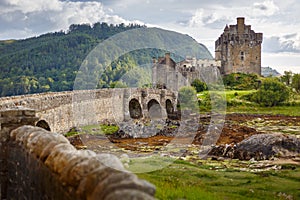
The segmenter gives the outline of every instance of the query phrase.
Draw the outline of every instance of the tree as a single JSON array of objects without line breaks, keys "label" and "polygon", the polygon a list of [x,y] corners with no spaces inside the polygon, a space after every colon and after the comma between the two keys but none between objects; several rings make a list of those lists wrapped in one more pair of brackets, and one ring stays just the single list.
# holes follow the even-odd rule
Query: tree
[{"label": "tree", "polygon": [[291,84],[292,76],[292,72],[290,71],[284,71],[284,75],[281,77],[281,81],[287,85],[288,86],[292,85]]},{"label": "tree", "polygon": [[191,86],[193,86],[196,90],[198,92],[206,91],[208,88],[206,83],[201,81],[200,79],[196,79],[192,82]]},{"label": "tree", "polygon": [[197,95],[197,93],[194,87],[190,86],[185,86],[181,88],[180,87],[179,94],[178,98],[179,98],[180,109],[185,110],[196,110],[198,106]]},{"label": "tree", "polygon": [[259,87],[260,83],[259,77],[255,74],[234,73],[233,73],[223,77],[223,82],[226,87],[226,88],[230,89],[239,90],[247,90],[256,89]]},{"label": "tree", "polygon": [[127,85],[121,81],[117,81],[110,83],[110,88],[127,88]]},{"label": "tree", "polygon": [[294,74],[292,78],[292,85],[291,83],[292,87],[293,88],[298,92],[300,92],[300,74]]},{"label": "tree", "polygon": [[290,92],[287,86],[279,81],[275,78],[266,78],[262,83],[261,87],[258,90],[253,96],[251,99],[256,102],[262,105],[270,107],[275,106],[289,99],[290,93]]}]

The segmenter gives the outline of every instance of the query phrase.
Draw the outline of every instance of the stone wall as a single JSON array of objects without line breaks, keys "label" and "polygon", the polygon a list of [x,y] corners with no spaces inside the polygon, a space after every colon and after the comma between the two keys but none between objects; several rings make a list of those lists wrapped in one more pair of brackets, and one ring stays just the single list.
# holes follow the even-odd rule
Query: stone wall
[{"label": "stone wall", "polygon": [[221,62],[221,71],[223,74],[238,73],[236,72],[247,73],[253,73],[261,75],[261,46],[263,38],[263,33],[256,33],[252,30],[250,25],[245,25],[244,18],[237,18],[237,24],[235,25],[226,26],[224,31],[215,43],[215,59]]},{"label": "stone wall", "polygon": [[88,150],[76,150],[65,137],[60,134],[50,132],[38,127],[23,125],[27,123],[31,124],[36,120],[34,110],[20,109],[1,111],[1,152],[0,156],[1,166],[1,186],[0,199],[56,199],[54,200],[66,199],[154,199],[155,187],[148,182],[138,179],[136,175],[126,171],[123,167],[122,163],[114,156],[109,154],[97,154]]},{"label": "stone wall", "polygon": [[[157,100],[163,106],[165,106],[165,100],[170,99],[176,108],[177,99],[171,91],[149,89],[131,88],[124,88],[120,89],[116,88],[117,89],[110,89],[88,90],[51,93],[47,93],[0,98],[0,110],[22,106],[36,110],[39,120],[43,120],[48,123],[51,131],[62,133],[68,131],[71,127],[92,124],[96,124],[102,121],[108,120],[111,121],[122,121],[127,119],[130,117],[129,112],[129,101],[133,98],[137,98],[141,105],[146,105],[151,97]],[[143,109],[144,116],[147,116],[147,109]],[[164,98],[160,98],[162,93],[164,93]],[[142,95],[147,94],[146,97]]]}]

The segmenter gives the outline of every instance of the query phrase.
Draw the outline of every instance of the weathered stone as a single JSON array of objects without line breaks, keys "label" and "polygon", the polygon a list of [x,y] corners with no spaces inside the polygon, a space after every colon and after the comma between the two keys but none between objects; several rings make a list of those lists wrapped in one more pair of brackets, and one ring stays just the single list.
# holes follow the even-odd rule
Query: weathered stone
[{"label": "weathered stone", "polygon": [[120,200],[118,199],[127,200],[153,200],[154,198],[146,193],[142,192],[138,190],[126,189],[122,189],[124,190],[117,190],[112,192],[106,196],[104,200]]},{"label": "weathered stone", "polygon": [[248,152],[248,154],[255,155],[258,159],[264,155],[264,157],[269,158],[272,156],[281,156],[279,157],[298,155],[300,152],[300,139],[294,136],[274,133],[275,134],[262,134],[254,135],[238,144],[237,147],[237,151],[241,151]]},{"label": "weathered stone", "polygon": [[20,138],[24,135],[22,134],[28,133],[29,135],[29,131],[32,131],[32,126],[24,125],[26,126],[22,126],[14,130],[10,133],[10,136],[12,140],[20,141]]},{"label": "weathered stone", "polygon": [[24,110],[23,113],[23,115],[28,116],[35,116],[36,112],[35,110]]},{"label": "weathered stone", "polygon": [[252,30],[250,25],[244,25],[244,18],[237,18],[237,24],[235,25],[226,26],[222,35],[218,39],[215,43],[215,59],[221,61],[221,70],[222,74],[227,74],[240,72],[243,73],[253,73],[261,75],[261,45],[263,38],[263,33],[256,33]]},{"label": "weathered stone", "polygon": [[66,166],[66,167],[62,173],[61,180],[67,184],[70,185],[74,186],[78,186],[83,177],[85,177],[87,174],[100,167],[103,165],[99,160],[94,157],[96,156],[91,156],[89,157],[83,157],[76,160],[77,161],[74,165]]},{"label": "weathered stone", "polygon": [[113,173],[111,174],[97,185],[94,191],[91,196],[93,200],[93,198],[97,197],[101,199],[105,199],[106,196],[114,191],[119,190],[126,189],[130,189],[142,191],[150,195],[154,195],[155,193],[155,187],[151,184],[145,181],[142,181],[138,179],[135,175],[128,173],[122,172],[124,173]]},{"label": "weathered stone", "polygon": [[56,145],[53,150],[47,158],[45,162],[46,166],[47,166],[56,173],[61,174],[61,173],[65,168],[68,165],[67,158],[76,152],[76,150],[72,145],[65,143],[61,143],[63,144]]},{"label": "weathered stone", "polygon": [[51,153],[52,151],[55,147],[57,145],[64,143],[69,143],[67,142],[62,142],[62,141],[60,142],[55,140],[53,141],[52,141],[46,145],[45,146],[43,150],[40,155],[40,160],[43,162],[45,162],[48,157]]},{"label": "weathered stone", "polygon": [[295,156],[299,155],[300,151],[300,139],[294,136],[290,135],[286,135],[278,133],[271,134],[260,134],[254,135],[250,137],[235,145],[222,145],[213,147],[209,154],[216,156],[222,156],[232,158],[236,158],[240,160],[251,160],[249,159],[262,160],[269,159],[275,156],[280,157],[284,157]]},{"label": "weathered stone", "polygon": [[123,171],[125,170],[123,165],[122,163],[115,155],[102,153],[103,154],[97,154],[96,159],[97,159],[104,165],[108,167],[113,168],[117,170]]},{"label": "weathered stone", "polygon": [[113,169],[102,165],[95,169],[96,170],[89,172],[84,178],[83,176],[81,181],[76,192],[80,199],[84,199],[85,198],[90,199],[90,196],[99,182],[106,178],[110,173],[114,173],[116,171]]},{"label": "weathered stone", "polygon": [[[62,133],[79,124],[82,125],[95,124],[102,121],[119,122],[124,120],[129,114],[129,102],[133,99],[137,99],[141,107],[142,116],[145,116],[148,111],[147,102],[154,99],[160,104],[163,111],[165,108],[165,101],[168,100],[176,107],[177,97],[173,92],[165,90],[130,88],[120,89],[119,87],[114,89],[84,90],[80,91],[49,93],[36,94],[13,97],[0,98],[0,110],[8,108],[15,108],[5,111],[0,118],[1,123],[29,123],[32,125],[40,119],[45,121],[49,126],[51,131]],[[18,108],[17,105],[24,105],[24,101],[29,109]],[[144,90],[148,95],[143,97],[141,95]],[[34,112],[32,109],[36,110],[36,114],[38,118],[34,118]]]},{"label": "weathered stone", "polygon": [[116,172],[112,173],[108,173],[104,174],[105,176],[105,178],[101,179],[97,184],[94,190],[90,195],[89,197],[94,200],[97,196],[99,199],[103,199],[111,192],[113,192],[113,190],[110,190],[110,192],[107,188],[111,185],[113,185],[116,183],[120,183],[124,179],[132,179],[133,174],[119,172]]}]

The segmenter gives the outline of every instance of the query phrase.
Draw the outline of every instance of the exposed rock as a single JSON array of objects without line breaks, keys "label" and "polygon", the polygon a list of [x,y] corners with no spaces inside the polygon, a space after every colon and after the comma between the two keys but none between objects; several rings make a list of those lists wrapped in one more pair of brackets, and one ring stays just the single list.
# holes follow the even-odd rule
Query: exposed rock
[{"label": "exposed rock", "polygon": [[240,159],[241,160],[249,160],[254,158],[256,160],[262,160],[269,159],[273,157],[283,157],[298,156],[300,152],[300,139],[294,136],[281,134],[277,133],[271,134],[260,134],[254,135],[244,140],[236,145],[221,145],[213,147],[209,154],[216,156],[221,156]]},{"label": "exposed rock", "polygon": [[86,147],[83,142],[80,135],[76,135],[74,136],[68,137],[68,139],[73,146],[77,149],[86,149]]},{"label": "exposed rock", "polygon": [[264,134],[254,135],[251,137],[243,141],[237,145],[237,150],[240,151],[246,151],[252,154],[261,154],[269,158],[272,156],[278,156],[282,157],[291,156],[295,156],[299,154],[300,152],[300,139],[290,135],[286,135],[274,133],[275,134]]},{"label": "exposed rock", "polygon": [[161,119],[157,120],[146,121],[138,120],[132,120],[125,122],[123,122],[119,123],[119,131],[114,134],[110,137],[117,138],[147,138],[151,137],[155,135],[165,135],[170,134],[174,135],[172,131],[168,131],[168,128],[172,126],[174,129],[174,125],[169,121],[171,120],[164,120]]}]

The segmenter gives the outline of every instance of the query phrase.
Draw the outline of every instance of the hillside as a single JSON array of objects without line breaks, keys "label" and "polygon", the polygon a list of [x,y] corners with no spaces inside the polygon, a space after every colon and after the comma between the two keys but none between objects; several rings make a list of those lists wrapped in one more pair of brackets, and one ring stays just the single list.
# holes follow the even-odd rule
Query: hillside
[{"label": "hillside", "polygon": [[267,77],[271,77],[269,76],[276,77],[281,75],[277,70],[273,69],[270,67],[262,67],[262,72],[261,70],[262,76]]},{"label": "hillside", "polygon": [[[107,47],[113,46],[113,48],[107,48],[100,63],[110,65],[99,77],[100,79],[96,87],[108,87],[120,78],[123,74],[139,65],[147,64],[151,63],[152,57],[158,57],[164,55],[165,50],[156,48],[141,49],[127,53],[116,60],[106,59],[112,54],[119,51],[123,47],[116,46],[112,40],[106,40],[112,36],[132,30],[142,30],[138,32],[133,32],[127,40],[126,46],[134,50],[135,44],[134,38],[141,36],[133,34],[141,34],[146,40],[150,38],[155,47],[164,41],[166,43],[166,38],[173,44],[178,44],[178,48],[185,48],[185,53],[190,54],[199,58],[213,58],[206,47],[201,44],[196,43],[191,37],[174,32],[153,28],[148,28],[138,25],[133,25],[125,26],[124,24],[116,25],[109,25],[105,23],[97,23],[92,26],[86,24],[80,25],[71,25],[67,33],[61,32],[49,33],[36,37],[20,40],[16,40],[0,41],[0,68],[1,72],[0,79],[0,96],[7,96],[52,91],[59,91],[72,90],[75,78],[82,63],[88,54],[98,45],[105,40],[108,43]],[[175,60],[180,60],[182,55],[174,55]],[[191,46],[191,40],[195,43]]]}]

